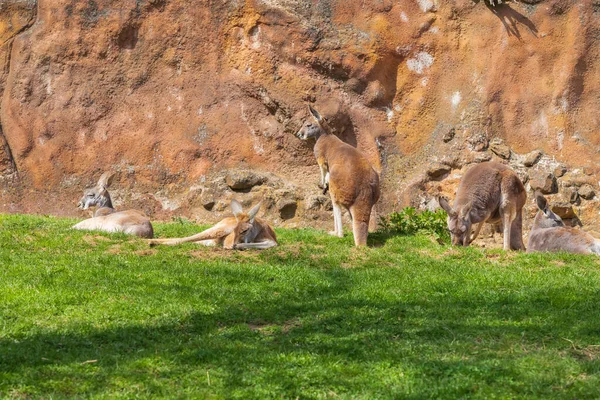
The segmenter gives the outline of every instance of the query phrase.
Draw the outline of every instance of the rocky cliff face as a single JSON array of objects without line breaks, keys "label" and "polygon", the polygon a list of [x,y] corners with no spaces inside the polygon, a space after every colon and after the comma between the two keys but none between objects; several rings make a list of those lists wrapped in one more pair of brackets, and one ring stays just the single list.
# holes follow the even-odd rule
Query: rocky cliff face
[{"label": "rocky cliff face", "polygon": [[584,223],[599,226],[597,190],[600,177],[598,119],[600,75],[600,3],[595,1],[531,0],[497,6],[466,0],[339,1],[335,0],[231,0],[191,2],[184,0],[8,0],[0,4],[0,79],[2,136],[0,140],[1,211],[29,211],[76,215],[75,203],[81,188],[91,184],[106,168],[119,171],[113,197],[125,207],[140,207],[158,218],[179,214],[209,220],[216,219],[232,196],[248,202],[265,197],[268,217],[278,223],[295,224],[329,222],[328,201],[317,192],[318,171],[310,146],[293,135],[307,116],[306,103],[311,103],[328,116],[340,137],[363,150],[383,177],[383,196],[377,210],[381,213],[406,205],[426,205],[436,191],[452,196],[459,177],[470,164],[493,158],[511,163],[532,188],[549,184],[548,192],[560,192],[555,199],[574,206]]}]

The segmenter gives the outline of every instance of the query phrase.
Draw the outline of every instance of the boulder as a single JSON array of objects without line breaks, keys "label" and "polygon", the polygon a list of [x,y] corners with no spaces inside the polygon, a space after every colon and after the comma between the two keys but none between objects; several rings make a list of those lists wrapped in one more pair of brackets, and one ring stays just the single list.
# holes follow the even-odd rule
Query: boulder
[{"label": "boulder", "polygon": [[561,202],[553,204],[551,208],[553,212],[563,219],[569,219],[576,218],[576,215],[574,210],[572,206],[572,204],[564,202]]},{"label": "boulder", "polygon": [[249,170],[235,170],[229,172],[226,178],[226,182],[230,189],[237,191],[248,191],[255,186],[264,184],[268,180],[265,176],[256,172]]},{"label": "boulder", "polygon": [[540,150],[535,150],[525,155],[523,161],[523,165],[526,167],[531,167],[537,163],[539,161],[543,154]]},{"label": "boulder", "polygon": [[217,202],[223,195],[213,188],[204,188],[201,193],[199,197],[199,201],[203,208],[204,208],[208,211],[212,211],[215,206]]},{"label": "boulder", "polygon": [[545,194],[553,194],[558,192],[558,187],[556,177],[550,172],[539,170],[530,173],[530,179],[529,183],[533,191],[538,190]]},{"label": "boulder", "polygon": [[559,178],[565,175],[567,171],[567,169],[564,165],[560,165],[556,167],[553,172],[556,177]]},{"label": "boulder", "polygon": [[581,197],[582,198],[586,200],[590,200],[594,198],[595,196],[595,192],[593,187],[589,184],[584,184],[578,189],[578,193]]},{"label": "boulder", "polygon": [[445,164],[439,163],[434,163],[428,168],[427,172],[427,176],[432,179],[437,179],[447,174],[451,171],[451,167]]}]

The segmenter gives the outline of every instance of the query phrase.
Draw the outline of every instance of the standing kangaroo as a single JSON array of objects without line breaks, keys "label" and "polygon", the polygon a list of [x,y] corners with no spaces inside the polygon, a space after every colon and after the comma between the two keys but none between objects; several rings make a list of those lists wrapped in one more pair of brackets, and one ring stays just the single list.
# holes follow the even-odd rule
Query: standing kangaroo
[{"label": "standing kangaroo", "polygon": [[334,222],[334,236],[343,237],[342,216],[342,207],[348,210],[353,220],[353,230],[355,245],[359,246],[366,245],[371,211],[374,204],[378,201],[380,194],[379,177],[366,158],[359,150],[345,143],[333,134],[326,120],[316,110],[309,106],[309,110],[317,124],[307,120],[298,133],[298,137],[304,140],[315,138],[316,142],[314,149],[314,153],[321,172],[321,183],[324,193],[329,189],[333,206]]},{"label": "standing kangaroo", "polygon": [[192,236],[181,238],[153,239],[148,241],[151,246],[158,245],[178,245],[182,243],[191,242],[208,246],[212,246],[219,245],[226,249],[266,249],[277,246],[276,234],[268,223],[255,217],[259,210],[261,205],[260,203],[253,207],[248,213],[244,213],[241,205],[237,200],[232,200],[231,205],[234,217],[225,218],[214,226],[204,231]]},{"label": "standing kangaroo", "polygon": [[84,190],[84,194],[77,205],[81,209],[86,210],[90,207],[98,207],[95,212],[93,217],[85,220],[73,226],[74,229],[85,230],[96,230],[108,232],[121,232],[147,238],[153,238],[153,228],[148,217],[143,212],[136,210],[130,210],[118,212],[113,208],[111,198],[107,190],[110,186],[114,177],[114,173],[110,172],[105,172],[100,178],[96,186],[90,189]]},{"label": "standing kangaroo", "polygon": [[530,232],[527,252],[551,252],[562,251],[581,254],[600,254],[600,241],[584,231],[570,227],[566,227],[564,223],[560,217],[550,210],[546,199],[541,193],[536,193],[536,202],[539,210],[536,215]]},{"label": "standing kangaroo", "polygon": [[[504,236],[503,241],[505,250],[525,250],[522,238],[522,209],[526,201],[526,191],[520,179],[508,166],[495,162],[484,162],[473,167],[466,172],[459,185],[453,206],[449,205],[447,199],[443,197],[438,197],[439,204],[448,214],[447,222],[453,245],[459,245],[468,246],[478,235],[484,223],[494,223],[502,222]],[[473,236],[471,237],[471,225],[479,223]]]}]

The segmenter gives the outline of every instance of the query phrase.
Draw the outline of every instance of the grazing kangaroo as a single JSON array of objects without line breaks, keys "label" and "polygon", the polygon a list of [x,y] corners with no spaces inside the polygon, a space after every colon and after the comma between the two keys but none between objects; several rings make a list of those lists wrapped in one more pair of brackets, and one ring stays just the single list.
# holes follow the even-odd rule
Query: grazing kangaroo
[{"label": "grazing kangaroo", "polygon": [[208,246],[220,245],[226,249],[267,249],[278,245],[275,233],[269,224],[261,219],[255,218],[260,208],[261,203],[257,204],[247,213],[243,212],[241,204],[237,200],[232,200],[231,205],[234,217],[225,218],[214,226],[204,231],[192,236],[181,238],[155,239],[149,240],[150,246],[159,245],[177,245],[182,243],[191,242]]},{"label": "grazing kangaroo", "polygon": [[[522,238],[522,209],[526,201],[526,191],[520,179],[508,166],[495,162],[484,162],[469,169],[463,177],[459,185],[453,207],[449,205],[447,199],[443,197],[438,197],[439,204],[448,214],[447,222],[453,245],[459,245],[468,246],[478,235],[484,223],[495,223],[502,222],[504,236],[503,241],[505,250],[525,250]],[[472,224],[478,224],[474,234],[471,238],[471,230]]]},{"label": "grazing kangaroo", "polygon": [[111,198],[107,189],[110,187],[115,173],[105,172],[100,178],[96,186],[90,189],[84,190],[84,194],[78,204],[79,208],[86,210],[90,207],[98,207],[95,212],[93,217],[85,220],[73,226],[74,229],[85,230],[96,230],[108,232],[121,232],[147,238],[153,238],[153,228],[148,217],[143,212],[135,210],[130,210],[118,212],[113,208]]},{"label": "grazing kangaroo", "polygon": [[600,241],[584,231],[570,227],[566,227],[564,223],[560,217],[550,210],[546,199],[541,193],[536,193],[536,202],[539,210],[535,217],[530,233],[527,252],[550,252],[563,251],[571,253],[586,254],[600,254]]},{"label": "grazing kangaroo", "polygon": [[309,106],[309,110],[316,122],[306,121],[298,133],[298,137],[304,140],[315,138],[316,142],[314,149],[314,153],[321,172],[321,183],[324,193],[329,189],[333,205],[334,223],[334,230],[333,234],[339,237],[343,237],[342,216],[342,207],[348,210],[352,218],[354,239],[356,246],[366,245],[367,239],[369,222],[372,208],[380,196],[379,177],[366,158],[360,151],[350,145],[345,143],[333,134],[326,120],[316,110]]}]

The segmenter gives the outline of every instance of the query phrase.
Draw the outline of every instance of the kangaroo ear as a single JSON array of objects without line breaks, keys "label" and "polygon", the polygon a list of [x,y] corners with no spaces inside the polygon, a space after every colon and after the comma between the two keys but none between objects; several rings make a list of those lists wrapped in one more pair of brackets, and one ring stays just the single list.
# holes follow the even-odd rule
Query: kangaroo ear
[{"label": "kangaroo ear", "polygon": [[249,218],[251,221],[254,220],[255,216],[256,216],[260,209],[261,205],[262,202],[260,202],[252,208],[248,213]]},{"label": "kangaroo ear", "polygon": [[230,206],[235,217],[236,217],[243,212],[243,210],[242,206],[237,200],[233,199],[231,202]]},{"label": "kangaroo ear", "polygon": [[544,211],[547,207],[547,201],[546,199],[541,193],[537,192],[535,193],[536,203],[537,205],[540,210]]},{"label": "kangaroo ear", "polygon": [[460,211],[460,214],[462,218],[466,218],[470,213],[472,208],[472,202],[470,202],[464,206]]},{"label": "kangaroo ear", "polygon": [[109,188],[112,183],[115,173],[110,171],[106,171],[108,172],[103,173],[99,180],[97,184],[97,186],[102,188],[106,190],[108,188]]},{"label": "kangaroo ear", "polygon": [[317,122],[321,123],[323,120],[323,118],[318,111],[313,108],[309,104],[309,110],[312,115],[316,120]]},{"label": "kangaroo ear", "polygon": [[440,205],[441,208],[450,216],[455,217],[457,214],[455,210],[450,206],[447,199],[443,196],[437,196],[437,200]]}]

